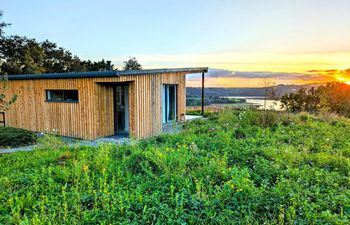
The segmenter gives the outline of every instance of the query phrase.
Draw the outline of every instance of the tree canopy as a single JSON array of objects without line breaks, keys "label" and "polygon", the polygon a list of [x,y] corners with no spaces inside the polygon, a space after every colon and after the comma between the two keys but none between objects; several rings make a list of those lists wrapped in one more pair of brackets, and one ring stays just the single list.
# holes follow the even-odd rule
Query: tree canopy
[{"label": "tree canopy", "polygon": [[110,65],[110,61],[106,61],[103,59],[99,61],[81,60],[78,56],[74,55],[69,51],[61,47],[58,47],[56,43],[46,40],[42,42],[23,36],[14,35],[6,36],[4,30],[7,27],[11,24],[6,23],[1,20],[4,13],[0,12],[0,74],[32,74],[70,72],[96,71],[112,69],[114,65]]},{"label": "tree canopy", "polygon": [[0,75],[0,112],[3,112],[9,109],[10,105],[11,105],[16,101],[17,97],[17,95],[14,95],[10,97],[6,96],[5,92],[7,88],[8,83],[7,80],[7,76],[5,75]]},{"label": "tree canopy", "polygon": [[312,88],[308,90],[304,89],[299,89],[296,93],[292,93],[282,96],[281,101],[283,107],[289,111],[294,112],[299,112],[303,111],[315,113],[315,112],[326,111],[333,112],[345,116],[350,117],[350,86],[344,83],[338,82],[332,82],[321,86],[317,88]]},{"label": "tree canopy", "polygon": [[126,70],[141,70],[142,68],[141,64],[138,61],[135,57],[130,57],[128,60],[123,62],[124,64],[123,69]]}]

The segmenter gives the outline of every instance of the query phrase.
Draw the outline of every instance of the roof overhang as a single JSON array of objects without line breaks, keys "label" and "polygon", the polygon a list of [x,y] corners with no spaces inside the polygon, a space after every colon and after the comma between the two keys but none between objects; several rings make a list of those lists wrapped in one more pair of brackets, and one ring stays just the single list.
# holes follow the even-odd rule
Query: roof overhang
[{"label": "roof overhang", "polygon": [[107,77],[129,76],[138,75],[156,74],[169,73],[197,73],[208,72],[208,67],[195,67],[193,68],[184,68],[162,69],[157,69],[135,70],[120,70],[122,71],[117,70],[103,71],[81,72],[58,73],[36,74],[30,74],[12,75],[8,75],[8,80],[22,80],[45,79],[59,79],[80,78],[84,78]]}]

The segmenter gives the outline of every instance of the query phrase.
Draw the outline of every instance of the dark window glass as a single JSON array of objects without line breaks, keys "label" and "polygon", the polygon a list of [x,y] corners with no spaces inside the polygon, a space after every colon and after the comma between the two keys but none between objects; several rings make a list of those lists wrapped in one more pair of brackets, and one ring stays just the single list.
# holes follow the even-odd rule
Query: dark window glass
[{"label": "dark window glass", "polygon": [[47,101],[54,101],[71,102],[77,102],[79,101],[78,94],[78,90],[46,90],[46,93]]},{"label": "dark window glass", "polygon": [[163,104],[162,107],[163,107],[162,111],[163,117],[163,123],[167,123],[171,121],[176,120],[176,107],[177,101],[176,92],[177,86],[175,85],[167,85],[167,84],[163,86],[163,97],[162,95],[163,101],[162,99]]},{"label": "dark window glass", "polygon": [[175,113],[176,107],[176,99],[175,86],[173,85],[169,85],[169,94],[168,92],[169,96],[169,110],[168,121],[174,120],[175,118],[176,111]]}]

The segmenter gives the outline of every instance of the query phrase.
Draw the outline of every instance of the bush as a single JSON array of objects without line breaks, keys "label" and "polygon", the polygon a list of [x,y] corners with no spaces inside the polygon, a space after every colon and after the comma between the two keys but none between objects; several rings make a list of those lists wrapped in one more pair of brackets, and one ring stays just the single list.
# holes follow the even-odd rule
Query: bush
[{"label": "bush", "polygon": [[30,145],[36,143],[36,136],[34,132],[22,129],[9,127],[0,127],[0,147],[14,147]]}]

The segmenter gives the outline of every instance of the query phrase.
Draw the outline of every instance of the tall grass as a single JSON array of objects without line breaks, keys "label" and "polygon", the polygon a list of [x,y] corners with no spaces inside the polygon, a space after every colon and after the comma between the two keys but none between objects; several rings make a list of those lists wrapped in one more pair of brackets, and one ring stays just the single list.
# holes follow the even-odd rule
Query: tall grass
[{"label": "tall grass", "polygon": [[349,224],[350,210],[350,160],[350,125],[347,119],[313,117],[307,114],[295,115],[269,112],[267,117],[262,112],[250,111],[228,111],[212,115],[206,120],[200,120],[185,124],[183,133],[172,135],[163,135],[142,141],[136,145],[126,146],[103,145],[97,148],[90,147],[62,148],[54,151],[50,149],[4,155],[0,156],[0,223],[9,224],[108,224],[112,223],[135,224],[276,224]]}]

